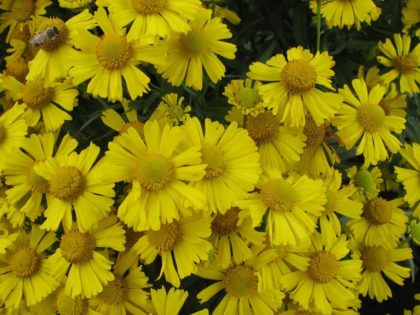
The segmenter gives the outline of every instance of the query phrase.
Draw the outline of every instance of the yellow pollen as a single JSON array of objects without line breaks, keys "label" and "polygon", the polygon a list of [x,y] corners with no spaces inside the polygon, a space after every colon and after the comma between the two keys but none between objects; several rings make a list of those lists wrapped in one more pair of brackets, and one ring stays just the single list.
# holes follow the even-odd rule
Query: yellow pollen
[{"label": "yellow pollen", "polygon": [[50,104],[54,96],[54,89],[50,87],[44,87],[41,83],[28,81],[23,87],[22,92],[22,99],[25,104],[30,108],[34,110],[38,110],[42,109],[49,104]]},{"label": "yellow pollen", "polygon": [[371,133],[379,131],[384,126],[386,116],[384,111],[382,107],[378,105],[374,105],[364,104],[359,109],[358,116],[358,120],[361,125],[366,131]]},{"label": "yellow pollen", "polygon": [[85,189],[86,181],[84,176],[79,169],[73,166],[63,166],[58,168],[53,176],[50,181],[50,193],[59,199],[69,202],[76,200],[82,193]]},{"label": "yellow pollen", "polygon": [[367,220],[376,225],[382,225],[390,222],[392,215],[392,208],[388,202],[382,198],[378,197],[368,201],[364,206],[363,211],[365,216]]},{"label": "yellow pollen", "polygon": [[28,171],[27,178],[33,192],[41,193],[45,193],[48,192],[49,188],[49,182],[42,177],[35,173],[33,165]]},{"label": "yellow pollen", "polygon": [[242,266],[237,266],[231,269],[227,272],[225,277],[223,281],[225,288],[228,294],[234,297],[239,298],[249,298],[254,296],[257,294],[258,284],[258,279],[254,272],[250,267],[245,265],[240,265]]},{"label": "yellow pollen", "polygon": [[211,224],[211,230],[221,236],[227,236],[237,231],[238,228],[237,223],[238,225],[238,220],[239,208],[235,207],[231,207],[225,214],[217,214],[214,218]]},{"label": "yellow pollen", "polygon": [[15,20],[16,19],[19,22],[23,22],[29,20],[31,16],[35,11],[35,5],[33,0],[15,0],[11,8],[11,14]]},{"label": "yellow pollen", "polygon": [[318,126],[316,124],[311,115],[307,115],[305,124],[304,129],[304,133],[306,137],[306,141],[307,147],[311,148],[315,148],[320,146],[323,142],[325,138],[326,134],[326,129],[324,125]]},{"label": "yellow pollen", "polygon": [[376,186],[375,179],[372,174],[368,171],[362,169],[357,172],[354,178],[355,185],[356,187],[360,187],[366,190],[370,190],[375,188]]},{"label": "yellow pollen", "polygon": [[47,28],[54,27],[58,29],[58,34],[54,38],[50,39],[43,43],[41,47],[44,51],[51,52],[55,50],[62,45],[66,43],[69,35],[69,31],[63,20],[59,18],[49,18],[41,24],[37,30],[37,33],[33,34],[34,36],[40,32],[44,32]]},{"label": "yellow pollen", "polygon": [[277,255],[278,259],[281,259],[287,256],[288,254],[288,249],[287,247],[283,245],[278,245],[280,246],[276,246],[277,251]]},{"label": "yellow pollen", "polygon": [[417,59],[415,55],[413,54],[409,54],[405,56],[398,56],[393,59],[393,65],[396,70],[402,74],[404,74],[412,72],[417,68]]},{"label": "yellow pollen", "polygon": [[265,205],[269,207],[272,211],[285,212],[291,211],[294,207],[297,199],[296,193],[292,185],[285,181],[281,179],[270,179],[262,186],[260,193],[261,198]]},{"label": "yellow pollen", "polygon": [[4,126],[0,123],[0,144],[6,139],[7,135],[7,131]]},{"label": "yellow pollen", "polygon": [[319,251],[312,254],[310,262],[308,268],[307,273],[311,279],[317,282],[321,283],[325,283],[329,282],[335,278],[339,270],[339,265],[337,260],[334,255],[328,252],[324,251]]},{"label": "yellow pollen", "polygon": [[131,127],[133,127],[142,138],[144,138],[144,123],[140,121],[129,121],[131,122],[127,122],[119,132],[121,134],[125,133]]},{"label": "yellow pollen", "polygon": [[279,130],[280,124],[276,117],[270,112],[263,112],[254,117],[253,116],[249,116],[246,122],[246,128],[250,136],[257,144],[261,144],[269,142],[273,140],[277,135]]},{"label": "yellow pollen", "polygon": [[260,97],[257,90],[254,88],[243,87],[239,92],[238,95],[238,99],[241,105],[247,108],[252,108],[257,104],[260,102]]},{"label": "yellow pollen", "polygon": [[311,64],[307,61],[303,60],[292,60],[284,67],[281,73],[281,80],[284,85],[290,94],[301,94],[310,90],[315,86],[316,82],[316,73],[314,69]]},{"label": "yellow pollen", "polygon": [[202,160],[205,165],[207,163],[205,179],[213,179],[218,177],[222,175],[226,171],[227,165],[224,159],[224,152],[219,149],[213,145],[207,144],[203,146],[201,151],[202,155]]},{"label": "yellow pollen", "polygon": [[20,57],[16,58],[10,59],[6,61],[6,66],[5,70],[6,74],[15,77],[18,81],[23,82],[24,82],[25,78],[29,71],[28,64],[24,58],[23,57]]},{"label": "yellow pollen", "polygon": [[190,31],[189,33],[185,35],[181,35],[181,41],[183,44],[184,49],[185,53],[186,53],[192,57],[198,55],[202,52],[206,50],[208,47],[208,40],[204,33],[199,31]]},{"label": "yellow pollen", "polygon": [[58,289],[56,296],[56,307],[58,315],[83,315],[87,314],[88,308],[88,302],[85,298],[80,295],[72,298],[64,293],[64,289]]},{"label": "yellow pollen", "polygon": [[161,13],[162,9],[166,7],[167,1],[168,0],[131,0],[131,4],[134,9],[140,14],[145,15],[156,15],[160,13]]},{"label": "yellow pollen", "polygon": [[130,60],[131,54],[130,45],[125,38],[114,34],[108,34],[103,37],[98,43],[96,47],[96,55],[97,59],[101,66],[108,70],[118,70],[124,68]]},{"label": "yellow pollen", "polygon": [[83,264],[89,262],[92,258],[93,254],[96,244],[95,240],[91,234],[87,233],[82,233],[77,230],[71,230],[63,235],[61,239],[60,246],[61,252],[64,258],[69,262],[75,264]]},{"label": "yellow pollen", "polygon": [[372,246],[374,247],[365,247],[362,252],[361,258],[363,262],[363,268],[369,271],[374,272],[380,272],[384,269],[388,262],[388,254],[386,250],[382,247]]},{"label": "yellow pollen", "polygon": [[100,293],[98,297],[106,304],[112,304],[117,305],[123,303],[125,299],[128,290],[126,289],[124,278],[120,275],[115,275],[115,279],[107,284],[103,291]]},{"label": "yellow pollen", "polygon": [[147,234],[152,245],[156,247],[160,251],[172,251],[182,240],[182,231],[181,226],[177,220],[167,224],[161,224],[160,230],[155,231],[150,229]]},{"label": "yellow pollen", "polygon": [[148,153],[138,159],[135,166],[134,171],[134,179],[138,180],[143,189],[150,191],[159,191],[164,189],[172,182],[175,177],[175,170],[172,162],[165,157],[158,154]]},{"label": "yellow pollen", "polygon": [[16,249],[11,255],[8,261],[9,266],[11,271],[16,277],[21,278],[26,278],[31,276],[38,271],[41,262],[38,254],[33,249],[28,246],[24,246]]}]

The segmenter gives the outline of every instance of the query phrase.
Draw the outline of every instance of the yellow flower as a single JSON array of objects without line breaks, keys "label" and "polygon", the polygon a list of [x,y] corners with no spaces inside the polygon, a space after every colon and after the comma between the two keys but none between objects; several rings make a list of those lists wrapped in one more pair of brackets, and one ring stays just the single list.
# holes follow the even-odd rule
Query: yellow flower
[{"label": "yellow flower", "polygon": [[184,97],[179,97],[179,95],[175,93],[168,93],[162,97],[162,101],[158,105],[148,120],[156,120],[162,125],[166,124],[171,125],[181,125],[190,118],[191,105],[183,106]]},{"label": "yellow flower", "polygon": [[59,129],[67,120],[71,120],[72,116],[69,114],[77,104],[78,91],[74,88],[68,80],[62,83],[58,82],[50,83],[44,82],[43,80],[29,81],[22,83],[10,76],[6,76],[3,83],[5,88],[11,91],[11,95],[14,100],[18,102],[26,105],[26,109],[22,116],[26,121],[30,127],[34,127],[41,120],[41,116],[47,131],[54,131]]},{"label": "yellow flower", "polygon": [[114,20],[121,26],[126,26],[132,23],[129,30],[128,35],[129,40],[134,39],[144,34],[157,35],[161,37],[168,37],[174,32],[186,33],[191,29],[187,22],[194,19],[196,12],[200,9],[201,5],[199,0],[111,0],[106,4]]},{"label": "yellow flower", "polygon": [[59,6],[63,8],[74,9],[79,9],[87,6],[93,2],[95,1],[93,0],[59,0]]},{"label": "yellow flower", "polygon": [[108,144],[109,150],[106,154],[106,164],[108,168],[108,177],[116,181],[124,180],[132,183],[132,188],[118,210],[118,216],[128,227],[132,227],[136,231],[152,229],[156,230],[160,228],[161,223],[169,223],[180,217],[180,213],[186,213],[184,206],[190,205],[195,209],[203,209],[206,201],[204,195],[196,188],[192,187],[186,183],[200,181],[205,174],[206,165],[201,164],[200,147],[181,148],[180,144],[185,136],[182,129],[177,126],[160,128],[156,121],[147,121],[144,126],[144,141],[134,128],[129,128],[126,133],[116,137],[113,141]]},{"label": "yellow flower", "polygon": [[[65,293],[64,287],[59,287],[53,295],[52,300],[54,308],[53,315],[56,311],[60,315],[77,315],[81,314],[92,315],[104,315],[96,311],[93,308],[91,299],[87,299],[81,295],[73,297]],[[40,314],[51,314],[44,311],[45,312],[39,313]],[[37,315],[38,313],[33,313]],[[32,315],[31,313],[27,315]]]},{"label": "yellow flower", "polygon": [[236,45],[222,41],[233,36],[225,24],[224,25],[219,17],[211,18],[212,11],[203,9],[197,12],[194,20],[190,22],[191,30],[186,33],[175,33],[171,35],[166,44],[168,53],[166,61],[163,65],[157,65],[158,72],[173,85],[180,86],[185,81],[186,86],[192,87],[194,89],[201,90],[203,86],[203,67],[211,82],[216,83],[225,75],[225,67],[222,62],[218,59],[217,54],[228,59],[234,59],[236,50]]},{"label": "yellow flower", "polygon": [[403,147],[400,152],[403,157],[413,169],[402,168],[396,166],[395,169],[397,176],[398,181],[402,183],[406,191],[404,198],[409,204],[410,206],[414,208],[413,216],[420,218],[420,154],[420,144],[414,143],[412,145],[406,144],[404,149]]},{"label": "yellow flower", "polygon": [[[11,76],[15,78],[20,82],[24,82],[25,78],[29,71],[28,64],[26,60],[26,59],[21,56],[18,56],[14,58],[5,59],[6,61],[5,69],[5,73],[7,76]],[[6,88],[3,85],[3,87],[2,89]],[[4,81],[3,80],[3,84],[4,85]]]},{"label": "yellow flower", "polygon": [[312,238],[312,247],[305,256],[296,257],[296,265],[297,271],[293,271],[283,276],[282,280],[282,284],[292,300],[306,310],[312,310],[321,312],[323,314],[331,314],[333,308],[346,308],[352,305],[356,295],[354,291],[360,276],[362,262],[358,259],[344,259],[350,251],[344,234],[338,238],[324,243],[320,235],[315,233]]},{"label": "yellow flower", "polygon": [[366,84],[363,80],[355,79],[352,82],[353,92],[348,85],[338,91],[344,98],[345,104],[341,107],[333,121],[338,130],[337,134],[347,150],[352,149],[357,143],[356,155],[363,154],[365,161],[365,165],[375,164],[388,158],[388,152],[386,148],[392,153],[397,153],[401,145],[400,141],[392,133],[400,134],[405,128],[405,119],[401,117],[397,116],[388,115],[380,105],[379,105],[385,94],[385,87],[377,85],[368,91]]},{"label": "yellow flower", "polygon": [[410,93],[419,93],[420,91],[418,86],[420,83],[420,44],[416,44],[415,48],[411,51],[411,39],[409,35],[405,34],[394,34],[393,38],[394,40],[394,45],[388,37],[384,42],[378,42],[378,47],[384,56],[378,56],[377,61],[386,67],[391,68],[389,71],[382,75],[382,80],[387,84],[399,78],[399,89],[401,93],[407,92]]},{"label": "yellow flower", "polygon": [[23,299],[28,307],[38,303],[57,288],[59,284],[51,271],[51,267],[45,256],[44,252],[50,248],[56,241],[55,234],[51,232],[47,233],[39,228],[37,225],[32,225],[31,231],[27,233],[23,230],[20,231],[16,240],[13,245],[7,248],[6,254],[1,256],[0,261],[0,300],[5,302],[6,308],[17,309]]},{"label": "yellow flower", "polygon": [[86,232],[91,228],[101,219],[107,216],[114,201],[113,198],[115,193],[113,189],[114,184],[109,181],[104,173],[105,170],[104,165],[99,162],[94,164],[100,152],[99,147],[91,143],[90,146],[79,153],[73,152],[67,155],[58,155],[54,158],[35,164],[34,169],[36,174],[48,182],[49,186],[48,190],[46,194],[47,206],[44,215],[46,219],[41,226],[45,229],[50,230],[58,230],[61,221],[66,230],[70,230],[72,223],[72,217],[73,209],[77,220],[78,227],[81,232]]},{"label": "yellow flower", "polygon": [[[420,22],[420,4],[418,1],[414,0],[408,0],[407,4],[402,10],[402,20],[404,25],[404,29],[407,30],[414,26]],[[419,33],[420,35],[420,29],[418,29],[416,34]]]},{"label": "yellow flower", "polygon": [[[15,241],[18,235],[17,231],[13,230],[9,222],[6,218],[2,217],[0,220],[0,255],[2,255],[6,253],[6,249],[12,245]],[[0,203],[1,205],[1,200]]]},{"label": "yellow flower", "polygon": [[233,11],[227,8],[219,6],[220,5],[215,5],[214,10],[214,12],[215,16],[225,19],[234,25],[238,25],[241,21],[241,18]]},{"label": "yellow flower", "polygon": [[110,271],[112,263],[104,254],[99,252],[99,248],[110,248],[117,251],[124,251],[124,230],[121,224],[115,216],[109,216],[99,222],[97,226],[84,233],[79,230],[76,224],[62,235],[59,246],[54,253],[48,259],[51,265],[51,271],[57,279],[64,280],[66,275],[65,288],[65,294],[73,298],[80,295],[86,298],[90,298],[103,291],[108,282],[115,280],[114,274]]},{"label": "yellow flower", "polygon": [[380,189],[379,189],[383,181],[381,172],[378,167],[374,167],[369,169],[365,165],[358,169],[356,166],[352,166],[351,168],[347,170],[347,175],[350,179],[350,186],[355,188],[355,190],[351,197],[352,199],[364,202],[368,200],[378,196]]},{"label": "yellow flower", "polygon": [[200,181],[191,184],[207,196],[207,207],[209,211],[224,213],[231,208],[236,200],[246,198],[248,192],[252,191],[258,180],[261,170],[257,148],[255,144],[244,129],[238,128],[236,123],[231,124],[225,129],[219,122],[213,122],[207,118],[203,129],[200,122],[196,117],[186,121],[183,127],[186,136],[185,143],[187,147],[199,147],[201,151],[201,157],[203,162],[206,166],[204,178]]},{"label": "yellow flower", "polygon": [[248,79],[243,80],[239,79],[240,80],[232,80],[229,84],[225,86],[224,94],[228,99],[228,103],[239,109],[243,115],[248,115],[255,116],[265,111],[265,106],[260,96],[258,91],[258,87],[261,86],[261,82],[255,81]]},{"label": "yellow flower", "polygon": [[305,114],[309,112],[317,125],[323,124],[325,119],[330,119],[340,107],[342,102],[342,97],[336,93],[330,92],[324,92],[317,88],[317,85],[322,86],[332,91],[331,78],[335,73],[331,70],[335,63],[332,58],[327,52],[313,54],[309,51],[300,46],[292,48],[287,51],[287,59],[281,54],[276,55],[267,61],[266,63],[256,62],[250,65],[250,72],[247,74],[251,79],[270,82],[259,87],[259,90],[267,107],[272,108],[275,115],[279,115],[280,121],[290,126],[304,126],[305,122]]},{"label": "yellow flower", "polygon": [[180,280],[190,275],[197,270],[197,264],[208,259],[208,256],[212,246],[206,239],[210,236],[210,217],[201,214],[198,214],[186,217],[182,217],[178,220],[174,220],[170,223],[162,224],[158,230],[148,230],[137,242],[133,248],[137,254],[141,257],[145,264],[150,264],[154,262],[159,254],[162,260],[162,265],[159,278],[164,274],[166,281],[176,287],[180,287]]}]

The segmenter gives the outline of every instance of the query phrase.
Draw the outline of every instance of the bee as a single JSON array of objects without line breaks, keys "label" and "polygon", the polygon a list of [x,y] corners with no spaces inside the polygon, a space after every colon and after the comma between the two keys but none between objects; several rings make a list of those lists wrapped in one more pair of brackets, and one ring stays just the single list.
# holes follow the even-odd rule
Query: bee
[{"label": "bee", "polygon": [[51,26],[53,27],[48,27],[43,31],[38,33],[33,37],[30,40],[30,42],[34,48],[39,48],[48,42],[55,39],[59,33],[59,31],[57,27]]}]

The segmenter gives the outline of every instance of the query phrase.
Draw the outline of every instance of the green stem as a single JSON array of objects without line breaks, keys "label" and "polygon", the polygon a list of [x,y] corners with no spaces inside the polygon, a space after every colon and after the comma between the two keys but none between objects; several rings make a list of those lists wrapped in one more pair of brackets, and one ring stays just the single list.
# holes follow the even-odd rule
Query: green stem
[{"label": "green stem", "polygon": [[317,32],[316,45],[316,49],[318,53],[320,51],[321,33],[321,0],[317,0]]}]

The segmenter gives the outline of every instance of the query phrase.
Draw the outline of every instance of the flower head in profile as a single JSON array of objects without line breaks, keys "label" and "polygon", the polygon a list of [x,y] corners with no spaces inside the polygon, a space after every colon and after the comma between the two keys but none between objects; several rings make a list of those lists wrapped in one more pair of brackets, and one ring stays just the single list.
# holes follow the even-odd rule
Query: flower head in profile
[{"label": "flower head in profile", "polygon": [[393,42],[388,38],[383,42],[379,42],[378,47],[383,55],[377,57],[378,62],[390,69],[382,75],[382,80],[387,84],[397,79],[399,83],[399,88],[400,92],[419,93],[420,91],[419,87],[420,83],[420,44],[417,43],[413,50],[411,47],[411,37],[406,34],[394,34],[393,38]]},{"label": "flower head in profile", "polygon": [[157,65],[158,72],[173,85],[180,86],[185,80],[185,85],[197,90],[201,90],[203,86],[203,67],[211,82],[216,83],[225,75],[225,67],[218,57],[221,56],[227,59],[234,59],[236,49],[236,45],[223,41],[232,37],[232,33],[229,30],[226,25],[222,23],[221,19],[216,17],[212,18],[212,10],[200,9],[196,14],[194,20],[190,22],[191,29],[186,33],[173,33],[168,40],[166,44],[168,54],[166,61],[163,65]]},{"label": "flower head in profile", "polygon": [[316,86],[322,86],[328,90],[332,90],[331,78],[335,73],[331,70],[335,63],[332,58],[327,52],[313,54],[309,51],[300,46],[292,48],[287,51],[287,59],[281,54],[277,54],[265,63],[257,62],[251,63],[247,76],[255,80],[270,82],[260,86],[259,89],[261,95],[266,106],[273,109],[273,113],[279,116],[281,122],[288,126],[304,126],[306,113],[311,114],[317,126],[323,124],[325,119],[331,119],[339,108],[342,101],[342,97],[334,92],[324,92]]}]

